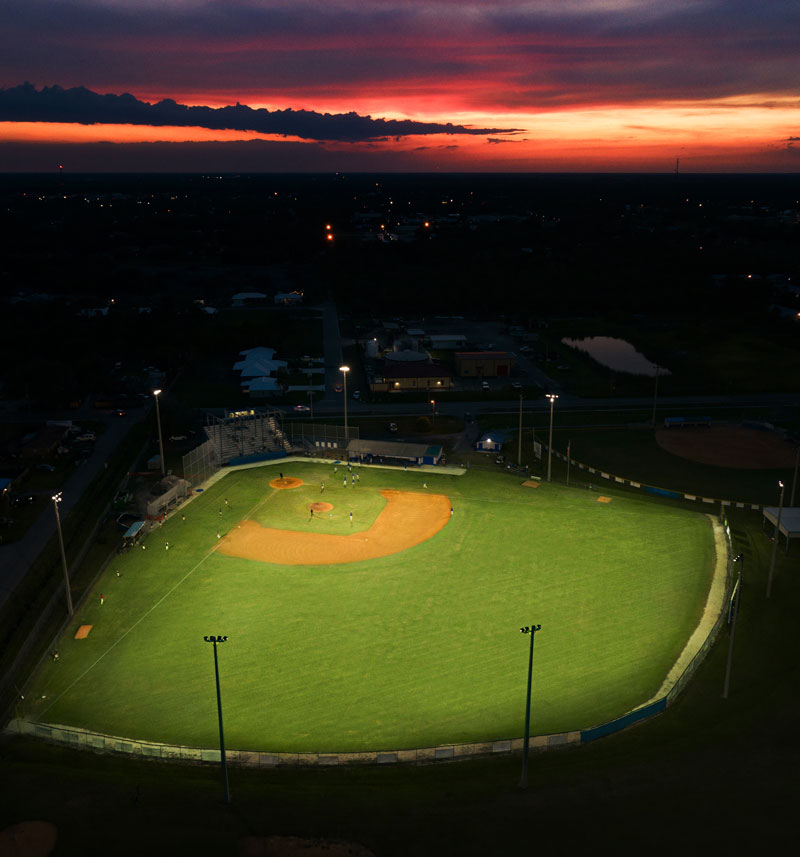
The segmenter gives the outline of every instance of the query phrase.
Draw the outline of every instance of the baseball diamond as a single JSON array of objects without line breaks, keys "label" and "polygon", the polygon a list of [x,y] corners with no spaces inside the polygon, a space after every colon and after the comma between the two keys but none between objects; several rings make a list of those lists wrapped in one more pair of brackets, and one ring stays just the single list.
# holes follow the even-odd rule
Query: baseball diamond
[{"label": "baseball diamond", "polygon": [[[601,724],[649,700],[662,684],[701,620],[719,550],[706,515],[619,494],[606,504],[586,490],[545,483],[533,491],[508,473],[358,467],[359,481],[342,485],[329,462],[283,459],[278,466],[294,488],[275,487],[276,464],[233,470],[207,485],[145,540],[170,550],[130,551],[101,576],[58,643],[59,660],[45,659],[32,681],[21,715],[36,722],[80,727],[107,734],[200,747],[215,747],[218,739],[213,665],[202,637],[211,633],[228,635],[218,659],[227,743],[230,748],[290,752],[342,752],[505,739],[521,735],[527,650],[518,628],[534,621],[543,625],[536,644],[532,733],[551,734]],[[324,481],[327,510],[310,515]],[[92,625],[90,636],[74,638],[79,626]]]}]

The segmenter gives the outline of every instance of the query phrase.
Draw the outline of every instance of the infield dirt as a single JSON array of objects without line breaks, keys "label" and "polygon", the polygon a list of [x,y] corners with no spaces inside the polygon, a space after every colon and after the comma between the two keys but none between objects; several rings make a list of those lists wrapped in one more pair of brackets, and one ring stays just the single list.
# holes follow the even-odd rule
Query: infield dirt
[{"label": "infield dirt", "polygon": [[241,558],[283,565],[322,565],[358,562],[400,552],[426,541],[440,531],[450,520],[450,499],[445,495],[381,489],[381,494],[388,502],[371,527],[344,536],[268,528],[250,520],[244,521],[220,541],[217,549],[220,553]]}]

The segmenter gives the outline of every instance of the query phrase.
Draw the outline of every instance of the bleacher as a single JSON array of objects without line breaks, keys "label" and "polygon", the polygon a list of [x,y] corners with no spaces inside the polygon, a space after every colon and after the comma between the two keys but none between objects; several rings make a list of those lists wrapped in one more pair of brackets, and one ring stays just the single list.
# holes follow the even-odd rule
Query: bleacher
[{"label": "bleacher", "polygon": [[220,463],[226,463],[234,459],[253,455],[292,451],[292,446],[282,429],[274,413],[258,414],[239,416],[229,419],[212,418],[205,427],[205,433],[214,444]]}]

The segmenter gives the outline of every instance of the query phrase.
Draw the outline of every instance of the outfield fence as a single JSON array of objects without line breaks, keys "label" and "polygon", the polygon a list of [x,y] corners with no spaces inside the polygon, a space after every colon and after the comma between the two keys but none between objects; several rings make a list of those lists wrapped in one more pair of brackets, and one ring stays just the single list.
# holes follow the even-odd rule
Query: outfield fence
[{"label": "outfield fence", "polygon": [[[615,719],[589,728],[542,736],[531,736],[530,749],[537,752],[585,744],[642,722],[664,711],[673,703],[703,662],[722,629],[727,617],[725,607],[732,590],[733,570],[730,530],[726,526],[715,523],[724,536],[725,558],[719,561],[701,622],[680,658],[653,699]],[[472,743],[459,743],[425,748],[333,753],[292,753],[226,749],[226,761],[233,766],[256,768],[271,768],[279,766],[335,766],[399,764],[423,764],[521,752],[524,745],[523,737]],[[64,746],[107,754],[129,755],[148,759],[201,764],[221,763],[220,750],[137,740],[76,728],[36,722],[17,716],[3,730],[8,733],[30,736]],[[687,650],[694,648],[692,656],[686,661]]]},{"label": "outfield fence", "polygon": [[[702,663],[721,630],[727,615],[724,606],[730,596],[732,575],[730,536],[727,528],[721,528],[725,534],[727,551],[721,580],[713,581],[703,620],[711,627],[707,631],[702,621],[698,629],[701,641],[690,640],[687,649],[696,642],[696,650],[686,664],[681,658],[665,680],[655,698],[614,720],[585,729],[531,737],[530,748],[537,752],[585,744],[642,722],[664,711],[672,704]],[[425,748],[333,753],[292,753],[226,749],[226,759],[230,765],[254,768],[270,768],[280,766],[329,766],[407,764],[423,764],[521,752],[524,745],[523,737],[482,742],[451,744]],[[18,717],[6,726],[5,732],[30,736],[65,746],[108,754],[132,755],[140,758],[191,763],[221,763],[220,750],[133,740],[77,728],[34,722]]]},{"label": "outfield fence", "polygon": [[[552,457],[560,460],[579,470],[605,480],[609,485],[619,485],[634,488],[649,494],[670,499],[686,500],[711,506],[715,505],[723,508],[728,506],[743,509],[761,511],[764,506],[741,501],[709,497],[649,485],[626,477],[622,477],[586,464],[553,449]],[[547,444],[543,443],[543,448],[547,450]]]}]

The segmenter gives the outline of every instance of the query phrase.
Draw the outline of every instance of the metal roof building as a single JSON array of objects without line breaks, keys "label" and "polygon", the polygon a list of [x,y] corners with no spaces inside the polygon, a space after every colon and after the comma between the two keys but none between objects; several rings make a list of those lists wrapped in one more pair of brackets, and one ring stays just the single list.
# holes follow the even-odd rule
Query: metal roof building
[{"label": "metal roof building", "polygon": [[421,465],[425,464],[434,465],[438,463],[442,457],[443,449],[441,445],[429,446],[425,444],[409,443],[398,441],[366,440],[350,440],[347,446],[348,457],[369,463],[412,464]]}]

